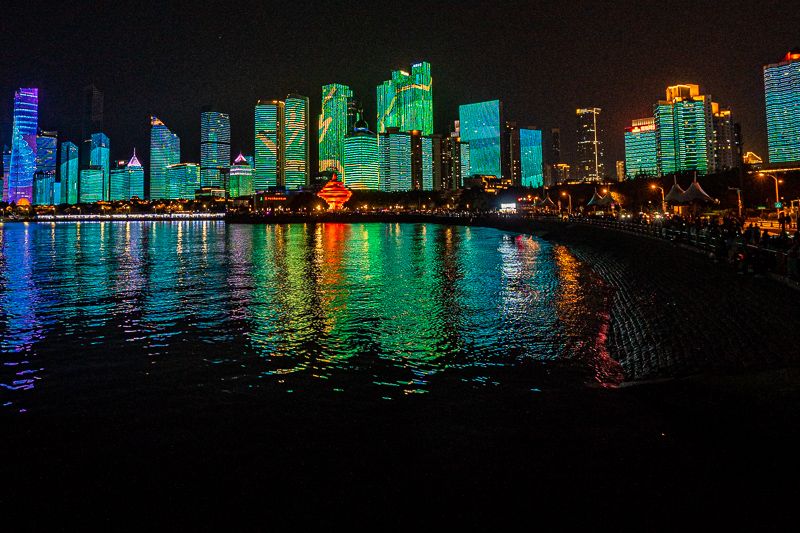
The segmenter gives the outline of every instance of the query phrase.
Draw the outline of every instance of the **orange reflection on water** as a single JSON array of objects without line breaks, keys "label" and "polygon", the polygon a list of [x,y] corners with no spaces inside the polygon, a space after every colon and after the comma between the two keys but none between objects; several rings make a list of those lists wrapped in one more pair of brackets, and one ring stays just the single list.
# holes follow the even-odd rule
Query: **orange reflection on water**
[{"label": "orange reflection on water", "polygon": [[554,258],[559,272],[559,293],[556,304],[558,319],[573,350],[578,357],[587,358],[595,372],[595,380],[605,387],[613,387],[619,385],[626,378],[622,365],[611,357],[608,348],[608,335],[611,319],[610,310],[612,295],[610,291],[596,275],[583,265],[564,246],[554,246]]}]

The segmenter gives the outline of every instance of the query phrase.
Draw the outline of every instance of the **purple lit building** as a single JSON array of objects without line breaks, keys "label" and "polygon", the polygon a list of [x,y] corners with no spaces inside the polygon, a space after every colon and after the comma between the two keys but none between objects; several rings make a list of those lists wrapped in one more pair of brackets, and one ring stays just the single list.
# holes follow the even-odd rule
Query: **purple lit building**
[{"label": "purple lit building", "polygon": [[38,115],[38,88],[23,88],[15,93],[11,161],[8,182],[8,203],[15,202],[19,205],[28,205],[32,203],[33,183],[37,165],[37,137]]}]

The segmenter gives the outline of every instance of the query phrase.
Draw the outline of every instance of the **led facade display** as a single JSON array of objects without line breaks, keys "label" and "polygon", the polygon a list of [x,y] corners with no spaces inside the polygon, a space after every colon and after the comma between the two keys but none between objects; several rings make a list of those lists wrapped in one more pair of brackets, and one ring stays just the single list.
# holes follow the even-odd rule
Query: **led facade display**
[{"label": "led facade display", "polygon": [[90,166],[101,169],[103,173],[102,198],[101,199],[105,201],[109,200],[110,188],[110,144],[109,139],[104,133],[96,133],[91,136]]},{"label": "led facade display", "polygon": [[166,170],[168,166],[178,164],[180,160],[180,139],[166,127],[162,121],[155,117],[151,117],[151,141],[150,164],[150,199],[168,199]]},{"label": "led facade display", "polygon": [[233,198],[252,195],[254,191],[253,184],[253,169],[251,163],[240,153],[230,168],[229,190],[228,195]]},{"label": "led facade display", "polygon": [[800,160],[800,55],[788,53],[782,62],[768,65],[764,67],[764,79],[768,141],[769,163],[795,162]]},{"label": "led facade display", "polygon": [[201,158],[200,169],[202,186],[212,186],[217,187],[221,186],[221,169],[227,169],[231,158],[230,147],[230,120],[228,114],[214,111],[207,107],[201,112]]},{"label": "led facade display", "polygon": [[344,177],[344,141],[349,129],[349,118],[351,114],[348,104],[352,100],[353,94],[349,87],[341,84],[329,84],[322,87],[322,111],[319,118],[319,171],[334,170]]},{"label": "led facade display", "polygon": [[[500,101],[495,100],[459,106],[460,135],[462,141],[469,143],[469,159],[470,175],[476,174],[494,176],[498,178],[502,178],[501,145],[502,147],[501,134],[503,125],[502,118],[502,106]],[[462,174],[462,180],[468,175]]]},{"label": "led facade display", "polygon": [[22,88],[15,93],[12,133],[12,148],[8,181],[6,201],[27,204],[32,202],[34,175],[36,171],[36,164],[38,116],[38,88]]},{"label": "led facade display", "polygon": [[61,160],[60,169],[61,191],[61,199],[60,203],[67,203],[74,204],[79,201],[78,190],[79,183],[78,176],[78,167],[79,159],[78,148],[73,142],[66,142],[61,144]]},{"label": "led facade display", "polygon": [[308,142],[309,128],[309,97],[291,94],[285,99],[285,184],[287,189],[297,189],[309,184],[309,146]]},{"label": "led facade display", "polygon": [[379,184],[379,189],[383,191],[407,191],[412,189],[411,162],[412,157],[411,138],[410,134],[399,132],[378,133]]},{"label": "led facade display", "polygon": [[657,140],[655,122],[654,118],[634,120],[632,127],[626,128],[624,136],[625,148],[625,172],[627,178],[646,177],[658,177],[657,152]]},{"label": "led facade display", "polygon": [[539,187],[543,185],[543,161],[542,134],[540,130],[521,128],[519,129],[520,139],[521,184],[526,187]]},{"label": "led facade display", "polygon": [[377,87],[377,105],[378,133],[385,133],[389,127],[397,127],[402,132],[409,132],[413,130],[419,130],[424,135],[433,135],[432,88],[432,80],[429,63],[422,62],[412,65],[410,74],[403,71],[393,71],[391,78]]},{"label": "led facade display", "polygon": [[254,188],[259,189],[285,185],[285,103],[281,101],[259,101],[255,109],[255,159]]}]

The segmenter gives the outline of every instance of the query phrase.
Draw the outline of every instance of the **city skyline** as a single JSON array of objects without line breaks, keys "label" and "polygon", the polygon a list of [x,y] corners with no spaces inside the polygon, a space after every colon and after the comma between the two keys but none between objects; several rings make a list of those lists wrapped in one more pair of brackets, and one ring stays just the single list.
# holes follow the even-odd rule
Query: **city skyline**
[{"label": "city skyline", "polygon": [[[242,2],[231,8],[202,6],[128,7],[89,4],[79,18],[68,3],[56,6],[34,3],[8,6],[0,23],[4,55],[0,61],[5,76],[1,82],[3,143],[10,146],[10,99],[20,87],[40,87],[42,104],[40,123],[44,129],[59,131],[60,138],[79,144],[84,105],[82,88],[92,84],[105,94],[104,132],[111,139],[113,159],[128,157],[134,147],[143,163],[149,161],[147,116],[160,116],[184,142],[185,160],[200,162],[199,109],[210,102],[231,116],[232,153],[252,154],[252,107],[258,99],[294,93],[311,95],[311,118],[319,111],[319,87],[332,82],[348,84],[361,102],[370,124],[376,124],[375,89],[392,72],[421,61],[430,62],[434,72],[434,131],[445,135],[461,104],[499,99],[517,124],[562,131],[562,161],[574,165],[574,110],[583,107],[601,107],[607,162],[624,159],[622,131],[634,120],[649,115],[653,96],[669,85],[694,82],[730,107],[735,121],[742,121],[746,149],[767,158],[762,66],[776,62],[798,44],[794,9],[778,2],[724,8],[704,1],[666,11],[643,6],[609,6],[586,2],[560,7],[521,2],[512,11],[506,5],[465,2],[456,10],[433,6],[409,8],[403,30],[393,29],[392,6],[374,6],[362,2],[334,3],[313,7],[280,2],[268,11],[256,3]],[[131,39],[111,29],[126,25],[135,19],[137,32]],[[749,46],[735,50],[730,43],[746,33]],[[312,165],[316,158],[316,146],[310,142]],[[292,26],[292,32],[265,29]],[[298,26],[277,23],[297,20]],[[169,24],[168,35],[159,30]]]}]

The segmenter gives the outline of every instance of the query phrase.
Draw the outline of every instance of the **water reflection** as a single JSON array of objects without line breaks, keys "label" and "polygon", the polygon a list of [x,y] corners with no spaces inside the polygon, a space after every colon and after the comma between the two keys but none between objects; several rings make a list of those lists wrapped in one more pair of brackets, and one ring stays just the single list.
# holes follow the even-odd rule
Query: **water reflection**
[{"label": "water reflection", "polygon": [[[4,363],[0,377],[11,403],[21,400],[19,389],[60,379],[64,368],[74,369],[78,361],[90,375],[95,365],[113,358],[120,372],[229,390],[279,386],[291,391],[315,381],[337,390],[366,385],[392,389],[381,397],[431,391],[431,378],[448,370],[481,369],[474,381],[492,384],[491,369],[513,366],[524,360],[590,363],[600,381],[617,376],[601,338],[608,322],[603,299],[595,301],[574,258],[563,248],[529,237],[488,229],[416,224],[307,224],[244,226],[205,221],[175,222],[115,222],[39,225],[7,224],[0,229],[0,330]],[[47,376],[37,383],[22,370]]]}]

